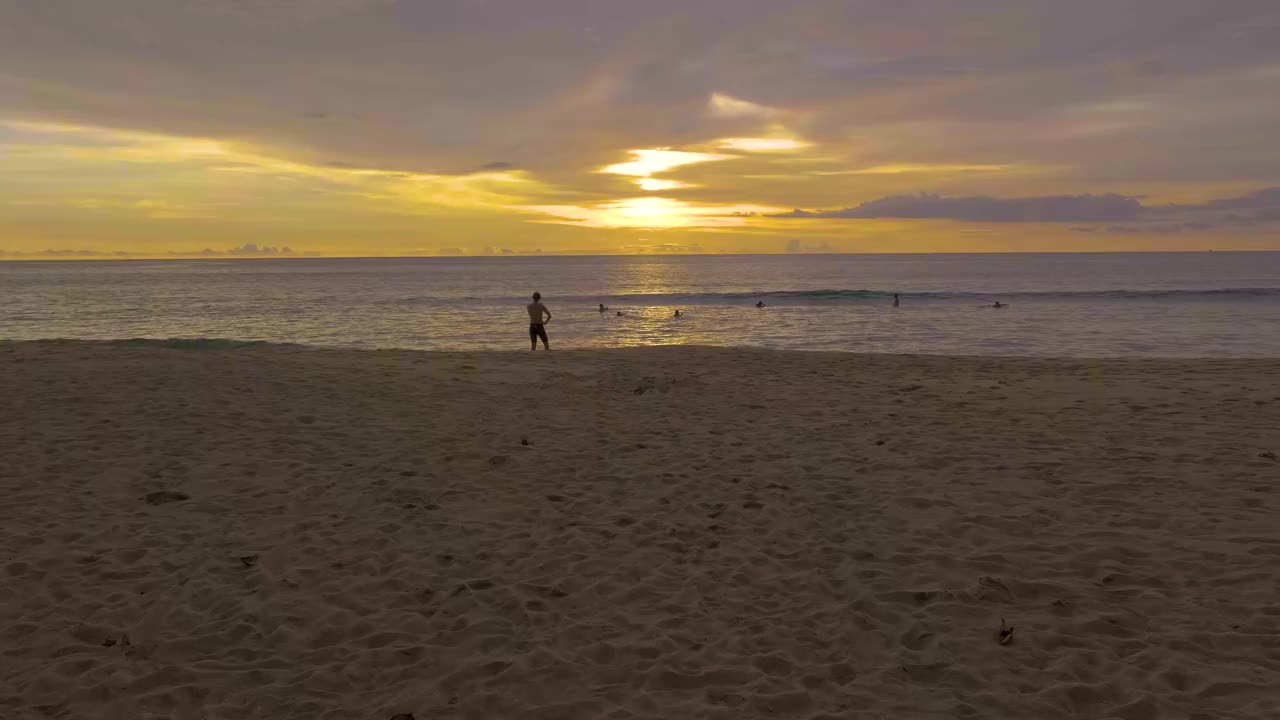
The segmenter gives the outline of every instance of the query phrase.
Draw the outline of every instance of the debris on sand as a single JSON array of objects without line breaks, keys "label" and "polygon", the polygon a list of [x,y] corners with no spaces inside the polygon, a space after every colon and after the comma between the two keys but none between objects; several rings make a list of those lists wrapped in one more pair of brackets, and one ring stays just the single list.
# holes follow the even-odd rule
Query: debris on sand
[{"label": "debris on sand", "polygon": [[1001,645],[1007,645],[1011,643],[1013,639],[1014,627],[1006,625],[1004,618],[1001,618],[1001,627],[998,636],[998,643]]},{"label": "debris on sand", "polygon": [[159,505],[174,502],[189,500],[190,496],[182,492],[166,490],[148,493],[144,499],[147,504],[154,505]]},{"label": "debris on sand", "polygon": [[246,567],[252,567],[257,563],[259,556],[255,554],[243,556],[239,557],[240,562]]}]

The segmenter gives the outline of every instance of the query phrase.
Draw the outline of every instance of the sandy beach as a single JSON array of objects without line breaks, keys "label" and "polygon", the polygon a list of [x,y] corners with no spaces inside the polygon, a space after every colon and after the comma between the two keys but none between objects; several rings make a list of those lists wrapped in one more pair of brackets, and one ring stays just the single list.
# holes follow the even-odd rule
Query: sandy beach
[{"label": "sandy beach", "polygon": [[536,353],[437,353],[175,343],[0,342],[0,718],[425,719],[925,718],[1260,719],[1280,717],[1280,360],[1197,361],[1004,359],[858,355],[685,347]]}]

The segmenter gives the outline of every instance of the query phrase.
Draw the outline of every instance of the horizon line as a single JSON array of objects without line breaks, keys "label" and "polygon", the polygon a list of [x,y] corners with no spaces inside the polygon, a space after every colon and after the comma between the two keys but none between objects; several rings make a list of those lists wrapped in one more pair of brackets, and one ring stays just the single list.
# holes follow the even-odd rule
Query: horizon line
[{"label": "horizon line", "polygon": [[808,257],[900,255],[904,256],[993,255],[1098,255],[1121,254],[1167,254],[1270,253],[1280,252],[1280,248],[1267,249],[1146,250],[1103,250],[1073,251],[1069,250],[1015,251],[884,252],[878,251],[844,252],[803,252],[797,253],[777,252],[703,253],[592,253],[561,252],[460,255],[332,255],[308,254],[260,256],[248,255],[211,256],[168,254],[151,256],[141,255],[122,257],[117,255],[47,256],[34,255],[16,256],[0,255],[0,262],[129,262],[134,261],[223,262],[231,260],[265,261],[410,259],[420,260],[553,258],[660,257]]}]

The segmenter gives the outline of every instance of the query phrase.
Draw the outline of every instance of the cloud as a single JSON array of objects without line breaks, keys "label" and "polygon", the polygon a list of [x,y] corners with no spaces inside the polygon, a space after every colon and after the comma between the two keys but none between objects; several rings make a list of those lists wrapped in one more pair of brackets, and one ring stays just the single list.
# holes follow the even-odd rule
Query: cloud
[{"label": "cloud", "polygon": [[642,189],[648,191],[657,191],[688,188],[696,186],[680,181],[645,177],[636,179],[636,184]]},{"label": "cloud", "polygon": [[291,256],[296,254],[290,247],[260,246],[254,243],[248,243],[220,253],[216,251],[206,249],[200,254],[242,255],[240,256]]},{"label": "cloud", "polygon": [[[107,13],[101,0],[0,1],[0,200],[66,208],[58,193],[109,203],[138,198],[171,200],[168,208],[78,211],[74,219],[26,205],[20,222],[0,217],[0,237],[20,237],[27,251],[55,237],[57,246],[112,245],[145,232],[206,244],[225,238],[274,238],[278,224],[296,225],[290,243],[322,241],[362,252],[422,242],[395,214],[420,218],[469,211],[468,234],[434,237],[509,237],[515,226],[549,217],[528,207],[576,208],[568,226],[637,215],[625,206],[632,194],[667,193],[696,207],[839,208],[852,201],[929,189],[951,204],[914,200],[845,209],[853,217],[1068,221],[1081,226],[1155,222],[1130,216],[1134,196],[1199,198],[1215,188],[1273,185],[1280,181],[1279,3],[1272,0],[1125,0],[1122,13],[1112,3],[1024,0],[1010,13],[1008,0],[870,0],[779,4],[776,0],[651,0],[625,3],[590,0],[403,2],[396,0],[112,0]],[[104,150],[88,135],[42,140],[62,164],[14,143],[4,120],[78,126],[145,138],[131,146]],[[732,160],[637,168],[634,150],[730,155]],[[1271,210],[1187,211],[1216,217],[1167,220],[1169,228],[1207,222],[1260,224]],[[506,242],[520,247],[582,240],[545,233]],[[84,239],[93,221],[115,221],[110,238]],[[734,227],[764,233],[782,223],[763,216]],[[179,212],[191,221],[175,235]],[[786,241],[775,230],[769,248]]]},{"label": "cloud", "polygon": [[771,152],[795,150],[808,147],[809,143],[793,138],[773,138],[763,137],[761,138],[727,138],[720,141],[718,147],[726,149],[740,150],[750,152]]},{"label": "cloud", "polygon": [[174,258],[212,258],[216,257],[237,258],[270,257],[312,257],[318,254],[313,252],[299,252],[288,247],[262,246],[252,243],[247,243],[243,245],[223,250],[207,248],[200,250],[154,252],[150,253],[119,250],[71,249],[48,249],[33,251],[0,250],[0,257],[24,259],[37,258],[112,258],[116,259],[169,257]]},{"label": "cloud", "polygon": [[699,244],[663,243],[639,243],[626,245],[621,248],[623,253],[630,254],[700,254],[705,252],[705,248]]},{"label": "cloud", "polygon": [[798,239],[790,239],[785,246],[785,251],[791,254],[814,253],[833,253],[838,251],[827,242],[813,243],[805,243]]},{"label": "cloud", "polygon": [[1069,228],[1074,233],[1173,233],[1213,229],[1226,226],[1247,226],[1280,221],[1280,187],[1270,187],[1250,194],[1195,203],[1145,205],[1139,198],[1115,194],[998,198],[983,196],[951,197],[929,194],[891,196],[833,211],[809,211],[798,209],[771,217],[797,219],[918,219],[1000,223],[1023,222],[1048,223],[1110,223],[1103,227],[1076,225]]},{"label": "cloud", "polygon": [[1161,211],[1168,214],[1189,213],[1197,213],[1209,211],[1217,211],[1230,212],[1228,216],[1242,222],[1250,220],[1263,221],[1280,219],[1280,186],[1263,189],[1248,195],[1215,200],[1200,204],[1170,204],[1162,207]]},{"label": "cloud", "polygon": [[[1269,187],[1246,195],[1229,197],[1198,203],[1177,203],[1143,207],[1142,222],[1136,226],[1142,232],[1171,234],[1212,230],[1224,228],[1246,228],[1280,222],[1280,187]],[[1107,232],[1128,232],[1134,230],[1134,226],[1118,227],[1112,226],[1107,228]]]},{"label": "cloud", "polygon": [[778,109],[733,97],[725,94],[716,92],[711,94],[708,104],[710,112],[715,116],[725,118],[768,118],[781,114]]},{"label": "cloud", "polygon": [[[0,4],[0,97],[13,116],[247,142],[278,149],[299,162],[336,156],[357,166],[447,174],[463,174],[497,156],[517,167],[560,173],[597,167],[625,147],[680,147],[786,120],[815,144],[874,144],[877,150],[908,148],[944,163],[951,155],[1025,157],[1030,152],[1142,172],[1162,162],[1153,149],[1177,148],[1180,165],[1238,163],[1276,152],[1274,78],[1259,71],[1280,65],[1280,6],[1267,0],[1128,0],[1122,14],[1108,4],[1027,0],[1009,14],[1006,0],[810,2],[780,9],[774,0],[653,0],[643,3],[603,3],[591,0],[501,0],[418,3],[383,0],[207,0],[114,0],[108,14],[99,0],[42,0]],[[1098,125],[1104,115],[1110,128],[1130,122],[1155,123],[1156,132],[1125,138],[1127,146],[1098,135],[1065,141],[1073,131]],[[1243,150],[1200,141],[1208,128],[1218,137],[1250,137]],[[1147,101],[1149,111],[1098,109],[1136,96]]]},{"label": "cloud", "polygon": [[866,202],[856,206],[832,211],[815,211],[795,210],[775,216],[784,218],[853,219],[892,218],[903,219],[943,219],[982,222],[1112,222],[1138,219],[1143,207],[1138,199],[1117,194],[1031,197],[1006,199],[982,196],[948,197],[930,194],[892,196]]},{"label": "cloud", "polygon": [[1023,169],[1015,165],[999,164],[913,163],[892,163],[859,168],[825,171],[816,171],[811,174],[822,176],[849,175],[891,175],[914,174],[947,175],[966,173],[1003,173]]},{"label": "cloud", "polygon": [[610,164],[599,171],[604,173],[640,177],[648,177],[654,174],[665,172],[686,165],[729,159],[730,155],[659,149],[639,149],[628,151],[632,158],[629,162]]},{"label": "cloud", "polygon": [[742,227],[753,213],[774,213],[773,208],[759,206],[702,204],[659,197],[636,197],[589,206],[571,205],[544,205],[524,206],[524,210],[554,217],[557,222],[585,227],[608,228],[708,228]]}]

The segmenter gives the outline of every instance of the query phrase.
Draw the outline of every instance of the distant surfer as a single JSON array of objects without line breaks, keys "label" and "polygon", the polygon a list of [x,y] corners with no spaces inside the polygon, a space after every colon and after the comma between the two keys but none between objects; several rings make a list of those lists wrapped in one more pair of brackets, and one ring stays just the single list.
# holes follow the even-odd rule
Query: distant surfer
[{"label": "distant surfer", "polygon": [[677,318],[681,317],[681,311],[677,308],[674,313],[674,317]]},{"label": "distant surfer", "polygon": [[531,343],[531,351],[536,351],[538,339],[541,339],[545,350],[549,350],[548,337],[545,328],[545,323],[551,319],[551,313],[541,301],[541,296],[538,291],[532,294],[532,302],[526,306],[530,319],[530,326],[529,331]]},{"label": "distant surfer", "polygon": [[756,305],[757,308],[762,308],[766,307],[766,304],[762,301],[758,301]]},{"label": "distant surfer", "polygon": [[893,307],[899,307],[900,305],[899,294],[894,292],[893,297],[893,304],[892,302]]},{"label": "distant surfer", "polygon": [[608,308],[602,302],[598,307],[598,312],[602,313],[606,312]]},{"label": "distant surfer", "polygon": [[616,316],[621,317],[625,315],[625,313],[621,311],[617,311],[616,314]]},{"label": "distant surfer", "polygon": [[993,303],[991,307],[994,308],[1002,308],[1007,307],[1007,305],[997,300]]}]

